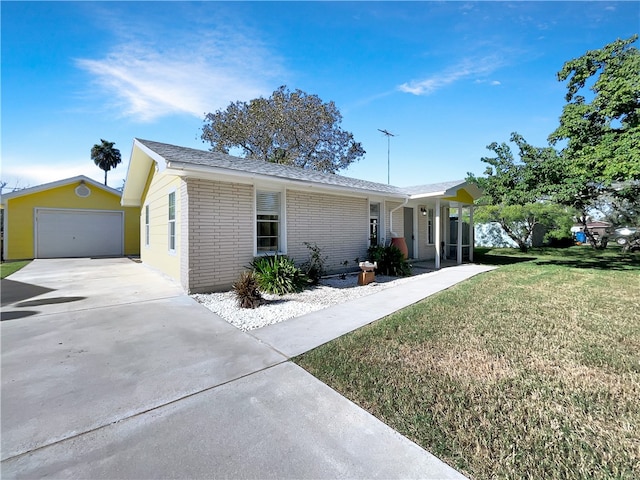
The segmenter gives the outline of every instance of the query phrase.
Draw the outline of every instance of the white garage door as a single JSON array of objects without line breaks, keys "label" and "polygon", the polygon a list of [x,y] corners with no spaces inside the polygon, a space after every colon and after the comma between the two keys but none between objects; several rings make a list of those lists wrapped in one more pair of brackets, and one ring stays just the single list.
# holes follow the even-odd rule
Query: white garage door
[{"label": "white garage door", "polygon": [[36,258],[116,256],[123,255],[123,212],[113,211],[59,209],[35,209]]}]

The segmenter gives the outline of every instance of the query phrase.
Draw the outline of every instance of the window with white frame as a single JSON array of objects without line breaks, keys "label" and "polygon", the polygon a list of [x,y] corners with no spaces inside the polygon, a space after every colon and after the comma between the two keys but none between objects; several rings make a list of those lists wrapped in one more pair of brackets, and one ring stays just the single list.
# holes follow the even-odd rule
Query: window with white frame
[{"label": "window with white frame", "polygon": [[145,205],[144,222],[144,241],[145,246],[149,246],[150,244],[150,209],[149,205]]},{"label": "window with white frame", "polygon": [[176,219],[175,192],[170,192],[168,198],[168,248],[170,252],[175,252],[176,246]]},{"label": "window with white frame", "polygon": [[261,254],[268,253],[276,253],[281,250],[280,246],[281,232],[281,193],[270,191],[256,191],[256,211],[257,253]]},{"label": "window with white frame", "polygon": [[434,244],[434,209],[430,208],[427,212],[427,243],[430,244]]}]

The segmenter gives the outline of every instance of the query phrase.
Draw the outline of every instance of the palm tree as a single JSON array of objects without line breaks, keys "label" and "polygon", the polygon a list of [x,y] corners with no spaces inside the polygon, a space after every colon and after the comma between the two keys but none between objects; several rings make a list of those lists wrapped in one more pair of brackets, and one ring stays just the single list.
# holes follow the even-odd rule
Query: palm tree
[{"label": "palm tree", "polygon": [[114,142],[108,142],[101,138],[101,144],[95,144],[91,150],[91,158],[99,168],[105,171],[105,185],[107,185],[107,172],[121,163],[121,155],[119,150],[114,147]]}]

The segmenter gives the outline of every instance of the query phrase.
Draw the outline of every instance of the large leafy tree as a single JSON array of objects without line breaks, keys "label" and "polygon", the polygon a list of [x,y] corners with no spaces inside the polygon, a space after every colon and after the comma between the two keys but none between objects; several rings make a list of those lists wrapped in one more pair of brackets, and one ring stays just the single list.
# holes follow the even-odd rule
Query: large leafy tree
[{"label": "large leafy tree", "polygon": [[109,142],[101,138],[101,144],[94,144],[91,150],[91,158],[97,166],[105,172],[105,177],[104,182],[107,186],[107,172],[121,163],[121,155],[119,149],[114,148],[114,142]]},{"label": "large leafy tree", "polygon": [[231,104],[224,110],[206,114],[201,139],[211,144],[211,150],[226,153],[235,148],[239,148],[244,156],[271,162],[296,166],[328,173],[334,173],[346,167],[363,156],[365,152],[360,143],[355,141],[352,134],[341,129],[342,116],[333,102],[324,102],[316,95],[310,95],[300,90],[290,91],[284,86],[280,86],[269,98],[259,98],[246,102],[237,101]]},{"label": "large leafy tree", "polygon": [[517,158],[508,143],[492,143],[487,148],[496,154],[491,157],[483,157],[482,161],[488,164],[484,177],[476,177],[470,174],[468,180],[473,182],[483,189],[484,193],[477,203],[475,218],[477,222],[497,222],[508,237],[516,243],[521,251],[527,251],[536,225],[543,225],[547,230],[547,237],[557,237],[568,236],[573,211],[549,200],[548,188],[555,180],[556,172],[554,168],[558,157],[557,151],[551,147],[538,148],[528,144],[522,136],[514,132],[510,139],[518,148]]},{"label": "large leafy tree", "polygon": [[601,49],[586,52],[583,56],[566,62],[557,75],[560,81],[567,81],[566,104],[563,109],[558,128],[548,138],[553,145],[564,145],[560,155],[550,167],[556,171],[552,193],[557,202],[579,209],[586,228],[587,213],[604,197],[609,196],[616,201],[638,198],[640,194],[640,52],[633,45],[639,36],[635,35],[629,39],[612,42]]}]

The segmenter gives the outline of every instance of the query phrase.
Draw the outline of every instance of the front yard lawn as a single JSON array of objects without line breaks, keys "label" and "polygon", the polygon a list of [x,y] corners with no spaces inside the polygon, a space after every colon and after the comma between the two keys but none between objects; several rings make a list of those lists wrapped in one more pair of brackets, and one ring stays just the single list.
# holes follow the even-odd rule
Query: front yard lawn
[{"label": "front yard lawn", "polygon": [[540,250],[521,255],[510,251],[482,252],[479,259],[502,265],[499,269],[474,278],[295,359],[298,364],[360,406],[469,477],[477,479],[502,478],[558,479],[581,478],[640,478],[640,255],[622,256],[616,251],[597,252],[581,247],[555,251]]},{"label": "front yard lawn", "polygon": [[25,261],[20,261],[2,262],[0,265],[0,278],[4,278],[14,273],[22,268],[32,261],[30,259]]}]

